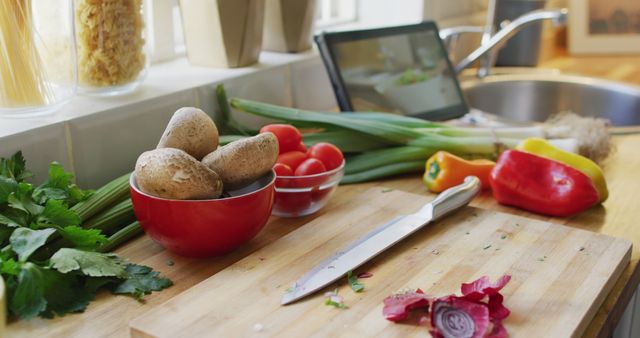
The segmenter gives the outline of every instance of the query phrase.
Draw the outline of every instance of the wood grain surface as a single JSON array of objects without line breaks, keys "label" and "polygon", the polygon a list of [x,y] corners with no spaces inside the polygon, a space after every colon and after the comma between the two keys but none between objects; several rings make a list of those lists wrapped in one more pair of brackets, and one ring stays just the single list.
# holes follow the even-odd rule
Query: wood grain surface
[{"label": "wood grain surface", "polygon": [[[429,198],[404,192],[372,188],[268,246],[259,250],[132,322],[132,337],[233,337],[262,336],[292,337],[327,336],[359,337],[370,336],[423,336],[428,332],[424,326],[393,324],[382,317],[382,299],[398,290],[421,288],[428,294],[443,295],[459,292],[460,284],[487,274],[494,279],[504,274],[512,275],[512,280],[504,290],[506,302],[513,314],[504,322],[511,337],[568,337],[581,335],[630,258],[631,245],[629,241],[578,229],[503,213],[468,207],[424,229],[380,255],[356,271],[366,271],[373,274],[372,278],[361,280],[366,286],[363,293],[354,293],[346,283],[346,277],[317,293],[289,306],[280,306],[279,301],[284,292],[299,277],[327,257],[339,251],[354,240],[399,215],[416,212]],[[336,309],[323,304],[323,293],[336,288],[344,297],[349,309]]]}]

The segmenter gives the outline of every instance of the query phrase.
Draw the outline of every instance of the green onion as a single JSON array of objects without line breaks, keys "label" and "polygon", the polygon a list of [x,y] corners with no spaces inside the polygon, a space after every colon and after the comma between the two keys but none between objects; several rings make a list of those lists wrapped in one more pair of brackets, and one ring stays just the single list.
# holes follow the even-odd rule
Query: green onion
[{"label": "green onion", "polygon": [[256,115],[289,122],[310,122],[314,124],[326,124],[357,131],[377,137],[377,138],[398,144],[405,144],[411,140],[424,135],[423,133],[404,127],[375,121],[357,120],[344,117],[337,113],[322,113],[306,111],[236,98],[231,98],[230,103],[233,108]]},{"label": "green onion", "polygon": [[390,143],[383,141],[369,135],[357,132],[346,130],[339,131],[330,131],[314,133],[307,133],[303,134],[303,140],[306,145],[310,146],[320,142],[326,142],[331,143],[338,147],[345,153],[354,153],[367,151],[387,147],[391,145]]},{"label": "green onion", "polygon": [[375,150],[348,158],[345,168],[345,174],[348,175],[389,165],[396,163],[418,161],[422,161],[423,167],[425,162],[438,149],[432,149],[425,147],[420,147],[405,146],[401,147],[385,148],[383,149]]},{"label": "green onion", "polygon": [[500,139],[477,137],[450,137],[433,134],[412,140],[408,144],[412,146],[421,147],[427,147],[432,149],[448,151],[457,155],[476,154],[491,157],[495,156],[502,147],[513,148],[522,140],[501,138]]},{"label": "green onion", "polygon": [[80,217],[83,222],[109,206],[122,201],[129,197],[129,185],[128,185],[130,174],[129,173],[117,178],[95,191],[95,193],[88,199],[73,206],[71,210],[75,211]]},{"label": "green onion", "polygon": [[258,132],[254,132],[243,126],[233,119],[226,94],[226,92],[223,85],[218,85],[216,88],[216,95],[217,101],[224,125],[223,126],[224,131],[228,131],[233,133],[237,133],[243,135],[248,135],[255,134]]},{"label": "green onion", "polygon": [[307,146],[320,142],[333,143],[347,153],[356,155],[347,156],[345,174],[342,183],[346,184],[367,181],[397,174],[422,171],[427,158],[437,151],[442,150],[467,158],[494,158],[504,149],[513,148],[524,139],[530,137],[544,137],[545,130],[539,126],[520,128],[460,128],[395,114],[375,112],[342,113],[316,112],[284,107],[238,98],[231,98],[229,102],[232,107],[240,111],[301,127],[315,128],[316,133],[305,133],[302,138]]},{"label": "green onion", "polygon": [[532,137],[545,138],[545,132],[543,128],[538,126],[533,126],[531,127],[516,127],[484,128],[466,128],[452,127],[435,129],[433,128],[424,128],[418,129],[427,132],[434,132],[444,136],[465,137],[469,137],[473,136],[478,137],[492,137],[500,139],[505,138],[509,138],[522,139]]},{"label": "green onion", "polygon": [[424,171],[425,161],[412,161],[410,162],[405,162],[388,165],[344,176],[340,183],[343,184],[349,184],[365,182],[399,174],[412,173]]},{"label": "green onion", "polygon": [[444,124],[407,116],[397,114],[378,112],[343,112],[342,116],[350,119],[382,122],[410,128],[440,128],[447,129],[451,127]]}]

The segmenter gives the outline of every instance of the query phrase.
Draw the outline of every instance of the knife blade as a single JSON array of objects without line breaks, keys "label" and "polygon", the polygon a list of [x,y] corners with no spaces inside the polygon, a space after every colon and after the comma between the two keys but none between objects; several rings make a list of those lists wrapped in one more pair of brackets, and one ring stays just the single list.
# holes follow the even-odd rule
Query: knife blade
[{"label": "knife blade", "polygon": [[446,190],[440,194],[432,201],[423,206],[420,210],[413,214],[396,217],[355,241],[332,256],[323,261],[297,280],[292,289],[283,295],[281,301],[282,305],[290,304],[316,291],[342,277],[348,272],[358,267],[385,250],[422,228],[429,223],[438,219],[468,204],[480,190],[480,180],[474,176],[469,176],[459,185]]}]

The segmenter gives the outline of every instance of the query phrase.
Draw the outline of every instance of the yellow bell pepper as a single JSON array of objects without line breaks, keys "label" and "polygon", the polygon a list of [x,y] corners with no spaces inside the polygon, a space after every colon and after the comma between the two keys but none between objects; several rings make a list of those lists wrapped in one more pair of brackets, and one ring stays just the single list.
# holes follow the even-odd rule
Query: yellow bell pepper
[{"label": "yellow bell pepper", "polygon": [[537,138],[529,138],[522,141],[517,147],[517,149],[523,151],[557,161],[568,165],[590,177],[599,195],[600,202],[606,201],[608,195],[608,191],[606,181],[603,173],[600,167],[593,161],[583,156],[563,150],[553,145],[545,139]]},{"label": "yellow bell pepper", "polygon": [[495,165],[495,162],[483,159],[471,160],[466,160],[445,151],[438,151],[432,157],[427,160],[426,165],[425,172],[423,176],[423,182],[432,192],[439,193],[451,187],[461,184],[466,176],[475,176],[479,178],[483,189],[489,188],[489,176],[491,171]]}]

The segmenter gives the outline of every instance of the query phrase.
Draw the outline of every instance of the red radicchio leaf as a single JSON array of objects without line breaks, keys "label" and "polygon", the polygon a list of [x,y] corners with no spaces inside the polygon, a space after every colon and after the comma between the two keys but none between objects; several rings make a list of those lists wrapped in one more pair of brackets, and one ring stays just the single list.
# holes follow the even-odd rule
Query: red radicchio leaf
[{"label": "red radicchio leaf", "polygon": [[488,307],[490,316],[492,320],[501,320],[509,316],[510,310],[506,308],[503,304],[503,297],[501,293],[496,293],[496,294],[489,296]]},{"label": "red radicchio leaf", "polygon": [[492,284],[488,276],[484,276],[470,283],[463,283],[461,286],[461,291],[464,297],[468,300],[474,301],[478,301],[482,299],[486,296],[490,296],[495,294],[499,292],[509,281],[512,277],[509,275],[504,275],[497,280],[496,283]]},{"label": "red radicchio leaf", "polygon": [[410,310],[419,308],[423,308],[428,312],[429,302],[429,298],[422,290],[418,289],[414,292],[410,292],[388,296],[384,300],[383,314],[386,319],[394,322],[398,322],[407,319]]},{"label": "red radicchio leaf", "polygon": [[487,338],[508,338],[508,333],[506,329],[502,324],[501,321],[492,321],[493,325],[493,327],[491,331],[487,336]]},{"label": "red radicchio leaf", "polygon": [[461,297],[449,296],[448,297],[435,301],[432,307],[431,318],[432,328],[430,332],[434,338],[447,337],[454,337],[477,338],[483,337],[486,332],[489,325],[489,312],[486,305],[469,301]]}]

